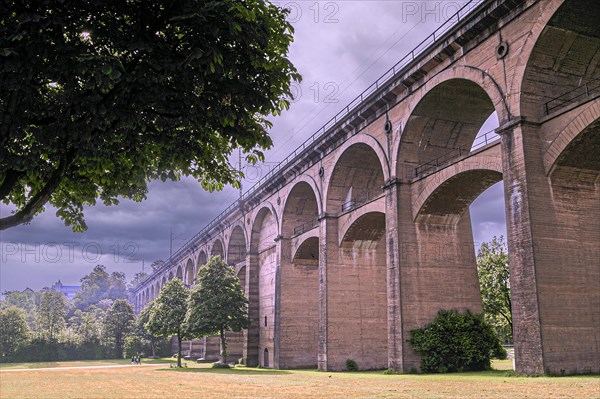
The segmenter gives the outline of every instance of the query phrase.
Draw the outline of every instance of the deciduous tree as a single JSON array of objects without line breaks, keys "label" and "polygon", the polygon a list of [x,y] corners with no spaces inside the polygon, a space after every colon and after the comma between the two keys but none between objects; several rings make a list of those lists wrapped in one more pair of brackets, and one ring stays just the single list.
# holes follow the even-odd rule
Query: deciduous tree
[{"label": "deciduous tree", "polygon": [[60,332],[65,328],[66,304],[65,296],[60,292],[54,290],[50,290],[43,293],[39,304],[36,309],[36,329],[40,335],[51,342],[54,342],[59,332]]},{"label": "deciduous tree", "polygon": [[22,292],[18,291],[11,291],[9,292],[4,292],[4,300],[0,302],[0,308],[6,308],[14,306],[21,309],[25,312],[28,325],[32,330],[35,326],[35,311],[36,305],[35,298],[36,296],[34,292],[30,291],[26,291]]},{"label": "deciduous tree", "polygon": [[189,291],[180,279],[175,278],[169,281],[164,285],[150,310],[149,319],[145,326],[151,335],[162,337],[175,336],[178,344],[178,350],[177,365],[181,368],[181,341],[187,337],[187,329],[185,324],[185,320],[188,308],[188,303]]},{"label": "deciduous tree", "polygon": [[145,341],[150,348],[153,357],[156,356],[157,345],[164,339],[149,332],[146,326],[148,324],[154,303],[154,301],[149,301],[146,305],[140,312],[137,317],[135,323],[135,327],[136,335],[138,335],[141,340]]},{"label": "deciduous tree", "polygon": [[30,335],[30,330],[26,320],[26,314],[22,309],[12,306],[5,309],[0,309],[0,361],[10,360],[19,347],[26,342]]},{"label": "deciduous tree", "polygon": [[132,331],[135,318],[132,306],[125,300],[117,299],[107,311],[103,320],[103,333],[110,343],[111,342],[114,349],[115,356],[118,358],[122,358],[124,353],[124,341],[126,336]]},{"label": "deciduous tree", "polygon": [[479,278],[484,314],[487,322],[493,326],[499,336],[504,339],[512,339],[512,319],[510,282],[509,280],[510,274],[507,247],[501,235],[499,238],[495,237],[488,243],[483,243],[478,251],[477,260]]},{"label": "deciduous tree", "polygon": [[248,302],[241,287],[240,280],[234,273],[234,269],[218,257],[211,257],[206,265],[199,268],[198,275],[198,282],[192,289],[190,296],[190,303],[187,321],[190,333],[197,337],[219,334],[221,343],[221,354],[223,363],[227,363],[227,347],[225,331],[238,332],[250,326],[247,311]]},{"label": "deciduous tree", "polygon": [[262,158],[262,150],[271,147],[268,116],[276,115],[289,106],[290,84],[300,76],[286,56],[294,30],[286,20],[286,11],[266,0],[180,1],[118,1],[43,0],[2,2],[0,15],[0,201],[16,205],[16,213],[0,218],[0,230],[30,221],[48,202],[57,208],[57,215],[77,232],[86,229],[83,208],[99,200],[108,205],[117,204],[120,197],[140,201],[146,198],[147,182],[152,179],[176,180],[183,176],[193,176],[206,190],[220,189],[225,184],[238,185],[239,173],[228,159],[234,149],[241,148],[251,163]]},{"label": "deciduous tree", "polygon": [[112,300],[119,299],[124,299],[126,296],[126,285],[125,274],[121,272],[114,272],[110,274],[107,272],[105,266],[101,265],[96,265],[92,271],[81,279],[81,289],[77,292],[73,302],[77,308],[84,309],[91,305],[97,304],[106,299]]}]

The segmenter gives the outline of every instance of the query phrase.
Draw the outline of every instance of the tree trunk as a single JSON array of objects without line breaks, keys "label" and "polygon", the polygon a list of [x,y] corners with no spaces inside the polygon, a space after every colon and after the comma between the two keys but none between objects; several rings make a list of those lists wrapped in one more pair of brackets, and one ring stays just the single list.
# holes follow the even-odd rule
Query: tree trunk
[{"label": "tree trunk", "polygon": [[181,338],[179,334],[177,335],[178,347],[177,365],[177,367],[181,368]]},{"label": "tree trunk", "polygon": [[227,364],[227,347],[226,340],[223,328],[221,328],[220,331],[220,345],[222,361],[225,364]]}]

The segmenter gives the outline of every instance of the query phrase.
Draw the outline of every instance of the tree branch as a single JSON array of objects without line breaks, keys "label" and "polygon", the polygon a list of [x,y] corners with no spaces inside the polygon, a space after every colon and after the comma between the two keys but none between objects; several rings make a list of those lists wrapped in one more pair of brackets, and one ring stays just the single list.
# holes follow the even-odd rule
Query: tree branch
[{"label": "tree branch", "polygon": [[13,169],[9,169],[6,173],[5,177],[0,187],[0,201],[2,200],[10,193],[20,177],[26,173],[23,171],[17,171]]},{"label": "tree branch", "polygon": [[25,207],[13,215],[6,217],[0,219],[0,230],[3,230],[31,221],[33,217],[44,205],[50,198],[53,193],[61,182],[64,176],[66,171],[74,159],[75,149],[71,148],[61,159],[58,166],[54,171],[45,185],[40,191],[30,198],[29,202],[25,206]]}]

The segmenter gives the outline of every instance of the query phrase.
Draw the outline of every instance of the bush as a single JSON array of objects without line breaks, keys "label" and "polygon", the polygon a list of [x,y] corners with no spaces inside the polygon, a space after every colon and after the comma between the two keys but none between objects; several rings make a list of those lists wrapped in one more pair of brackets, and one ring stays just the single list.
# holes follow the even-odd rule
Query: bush
[{"label": "bush", "polygon": [[492,353],[492,358],[503,360],[507,359],[508,354],[505,348],[501,346],[497,347]]},{"label": "bush", "polygon": [[390,368],[389,368],[385,370],[384,370],[383,374],[386,375],[396,375],[400,373],[394,369]]},{"label": "bush", "polygon": [[496,334],[491,326],[484,321],[483,314],[473,314],[468,311],[462,314],[452,310],[440,310],[434,321],[423,328],[411,330],[411,338],[407,341],[413,346],[414,350],[422,356],[421,371],[426,372],[439,373],[486,370],[491,367],[490,357],[494,354],[501,354],[503,349]]},{"label": "bush", "polygon": [[114,356],[113,352],[101,344],[96,340],[91,342],[61,341],[50,341],[44,338],[35,337],[19,348],[11,359],[5,359],[15,362],[65,361],[78,360],[94,360],[110,358]]},{"label": "bush", "polygon": [[346,360],[346,367],[347,371],[358,371],[358,367],[357,362],[351,359],[347,359],[349,360]]}]

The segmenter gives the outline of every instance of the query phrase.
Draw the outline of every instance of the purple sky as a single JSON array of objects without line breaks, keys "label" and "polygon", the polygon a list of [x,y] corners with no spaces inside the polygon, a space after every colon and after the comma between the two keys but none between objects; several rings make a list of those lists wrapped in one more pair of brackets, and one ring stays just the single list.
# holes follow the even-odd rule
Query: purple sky
[{"label": "purple sky", "polygon": [[[313,133],[324,123],[407,53],[467,1],[463,0],[425,1],[390,1],[284,1],[276,3],[291,9],[290,20],[296,29],[295,41],[290,50],[290,58],[303,76],[303,83],[295,89],[299,97],[282,116],[273,120],[274,126],[271,133],[275,146],[266,153],[266,164],[246,169],[248,187]],[[174,251],[236,199],[238,191],[231,188],[215,193],[206,193],[194,179],[184,179],[178,182],[151,182],[147,200],[141,203],[124,200],[117,206],[107,207],[100,205],[86,209],[85,214],[89,229],[84,233],[74,233],[55,216],[55,209],[49,207],[29,224],[1,232],[2,251],[0,262],[0,290],[21,290],[28,286],[37,290],[60,279],[64,284],[75,284],[97,264],[104,264],[108,269],[124,271],[129,279],[142,268],[143,260],[147,269],[151,262],[169,257],[170,229],[174,234],[173,247]],[[471,206],[475,242],[489,241],[494,235],[506,235],[502,182],[485,191]],[[495,127],[493,117],[481,130],[487,131]],[[0,214],[5,215],[11,211],[12,207],[0,205]]]}]

